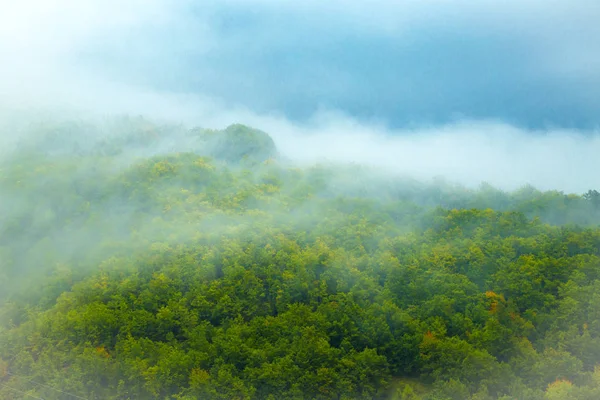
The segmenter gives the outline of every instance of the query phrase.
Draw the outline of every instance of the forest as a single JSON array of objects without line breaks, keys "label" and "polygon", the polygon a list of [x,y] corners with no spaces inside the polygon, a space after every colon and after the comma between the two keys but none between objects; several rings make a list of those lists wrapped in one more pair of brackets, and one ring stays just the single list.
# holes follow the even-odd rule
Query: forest
[{"label": "forest", "polygon": [[600,399],[600,193],[594,188],[578,194],[539,190],[529,185],[508,193],[485,182],[473,189],[441,178],[428,182],[365,166],[328,163],[302,164],[286,159],[268,133],[239,124],[219,130],[158,123],[139,117],[113,117],[98,121],[41,121],[23,127],[14,141],[0,153],[0,399],[169,399],[174,400],[215,399],[549,400]]}]

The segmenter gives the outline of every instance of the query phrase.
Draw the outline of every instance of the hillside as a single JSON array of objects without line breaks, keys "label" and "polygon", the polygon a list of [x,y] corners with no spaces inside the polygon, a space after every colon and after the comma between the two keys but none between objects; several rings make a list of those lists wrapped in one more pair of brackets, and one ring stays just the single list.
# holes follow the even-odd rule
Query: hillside
[{"label": "hillside", "polygon": [[600,199],[593,187],[586,193],[541,192],[530,186],[508,193],[484,183],[477,191],[442,181],[427,183],[364,167],[328,164],[301,166],[283,158],[269,134],[239,124],[220,130],[160,125],[140,118],[119,118],[98,123],[76,122],[31,125],[12,150],[0,158],[0,399],[181,399],[479,399],[600,399]]}]

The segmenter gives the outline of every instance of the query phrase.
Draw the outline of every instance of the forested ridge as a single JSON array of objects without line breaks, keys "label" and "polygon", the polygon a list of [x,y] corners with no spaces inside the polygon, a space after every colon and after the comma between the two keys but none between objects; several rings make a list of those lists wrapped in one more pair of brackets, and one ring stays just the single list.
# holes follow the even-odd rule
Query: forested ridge
[{"label": "forested ridge", "polygon": [[197,399],[478,399],[560,400],[600,398],[600,195],[593,187],[586,193],[541,192],[530,186],[508,193],[484,183],[476,191],[441,180],[427,183],[357,165],[302,165],[285,160],[268,134],[239,124],[217,130],[161,125],[139,118],[119,118],[97,123],[80,122],[32,124],[0,158],[0,398],[5,399]]}]

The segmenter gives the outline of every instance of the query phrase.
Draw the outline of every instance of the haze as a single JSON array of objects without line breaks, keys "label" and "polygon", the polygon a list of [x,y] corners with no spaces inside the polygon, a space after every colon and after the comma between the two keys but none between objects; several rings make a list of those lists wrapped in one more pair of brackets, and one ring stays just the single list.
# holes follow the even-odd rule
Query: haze
[{"label": "haze", "polygon": [[[183,0],[116,1],[28,0],[0,4],[0,100],[4,125],[43,111],[73,117],[128,113],[204,127],[222,128],[232,123],[245,123],[270,133],[285,156],[301,162],[330,161],[364,163],[425,179],[440,175],[471,187],[485,181],[504,189],[513,189],[528,183],[540,188],[580,193],[600,186],[596,171],[600,170],[599,115],[600,111],[600,6],[593,0],[563,1],[450,2],[384,1],[331,1],[279,2],[263,0],[194,2]],[[16,130],[3,129],[3,144],[14,137]]]}]

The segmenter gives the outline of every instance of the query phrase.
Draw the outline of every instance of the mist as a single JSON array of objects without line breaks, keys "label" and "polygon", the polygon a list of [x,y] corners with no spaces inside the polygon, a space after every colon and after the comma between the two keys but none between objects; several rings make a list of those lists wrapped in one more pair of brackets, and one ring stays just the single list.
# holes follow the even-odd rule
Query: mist
[{"label": "mist", "polygon": [[600,9],[594,0],[556,1],[374,1],[168,0],[25,0],[0,6],[0,398],[87,398],[260,399],[264,398],[495,399],[599,398],[600,392],[600,324],[596,309],[600,291]]},{"label": "mist", "polygon": [[[60,0],[52,3],[32,0],[2,6],[0,45],[3,61],[0,67],[0,100],[3,120],[23,114],[22,122],[40,113],[67,118],[93,118],[118,114],[144,115],[155,120],[220,129],[239,122],[270,133],[285,156],[303,163],[322,161],[364,163],[425,180],[440,176],[471,187],[484,181],[508,191],[529,183],[543,190],[555,189],[578,193],[600,186],[594,172],[600,168],[598,120],[589,120],[573,112],[572,107],[587,98],[580,110],[589,109],[600,116],[600,81],[593,57],[600,35],[593,18],[599,10],[584,0],[577,7],[555,2],[551,5],[511,2],[502,5],[502,14],[494,3],[485,2],[476,6],[463,1],[450,8],[442,2],[427,6],[411,2],[376,2],[371,18],[358,20],[365,8],[358,2],[334,2],[324,7],[317,2],[280,6],[271,1],[229,2],[204,2],[201,7],[186,1],[128,2],[125,6],[112,2]],[[362,55],[369,64],[355,70],[351,63],[345,70],[331,64],[359,34],[371,41],[413,43],[430,28],[434,37],[452,28],[489,36],[490,55],[496,50],[515,62],[525,62],[523,55],[504,51],[506,45],[493,39],[502,33],[508,35],[502,24],[509,18],[534,51],[521,72],[510,71],[506,64],[495,66],[463,58],[464,71],[435,69],[425,75],[439,90],[437,96],[426,83],[408,91],[388,74],[390,88],[398,90],[392,98],[377,79],[382,74],[373,62],[396,63],[398,54]],[[488,88],[487,97],[476,93],[495,81],[508,94],[512,85],[521,86],[527,80],[545,85],[500,103],[495,89]],[[414,56],[414,70],[398,64],[397,78],[414,76],[414,83],[423,81],[417,72],[433,62],[406,49],[405,56]],[[515,109],[536,101],[536,110],[549,109],[556,118],[538,117],[533,109],[529,121],[522,120]],[[298,41],[310,28],[329,38],[322,46]],[[461,95],[491,106],[486,114],[454,97]],[[561,91],[561,105],[558,109],[549,94],[568,81],[573,88]],[[429,118],[407,103],[423,104],[422,109],[447,110],[445,116],[433,115]],[[280,23],[301,14],[306,22],[292,22],[288,31],[279,36]],[[275,54],[285,48],[294,64],[279,65]],[[557,15],[577,30],[566,30],[550,24]],[[504,75],[491,76],[468,68],[491,68]],[[19,131],[3,129],[3,141],[7,141]],[[381,113],[367,111],[366,99],[379,108]],[[448,46],[441,41],[430,49],[435,52]],[[370,92],[356,86],[360,81],[371,85]],[[305,73],[300,75],[293,65],[305,66]],[[579,59],[588,69],[572,65]],[[477,50],[466,41],[463,49]],[[262,69],[271,76],[257,76]],[[467,74],[480,80],[465,79]]]}]

